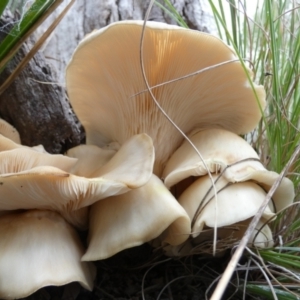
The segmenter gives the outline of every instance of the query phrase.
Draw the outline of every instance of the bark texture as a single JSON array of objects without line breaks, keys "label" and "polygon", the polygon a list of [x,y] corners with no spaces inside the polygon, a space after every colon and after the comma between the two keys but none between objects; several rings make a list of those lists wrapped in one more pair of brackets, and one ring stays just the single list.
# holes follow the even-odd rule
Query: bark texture
[{"label": "bark texture", "polygon": [[[43,50],[44,54],[55,67],[59,75],[59,82],[64,84],[64,74],[66,66],[69,61],[74,50],[85,35],[96,29],[98,29],[120,20],[143,20],[150,1],[148,0],[95,0],[91,1],[83,0],[77,0],[65,18],[57,28],[52,36],[48,41]],[[176,9],[184,18],[190,28],[212,33],[217,31],[215,25],[209,5],[207,0],[171,0]],[[176,21],[167,13],[155,4],[150,12],[149,20],[163,22],[176,25]],[[163,4],[163,0],[158,1]],[[60,6],[60,11],[64,8]]]},{"label": "bark texture", "polygon": [[[70,107],[65,90],[60,86],[54,83],[57,77],[55,73],[46,62],[42,53],[37,53],[35,56],[7,90],[0,96],[0,117],[12,124],[20,133],[22,144],[32,146],[42,144],[49,153],[62,153],[68,149],[81,143],[84,139],[84,132],[77,118]],[[28,52],[31,45],[30,41],[25,43],[15,57],[10,62],[0,77],[0,85],[10,75],[21,60]],[[6,20],[1,20],[7,24],[12,23],[11,16],[6,15]],[[0,40],[4,39],[4,33],[0,31]]]},{"label": "bark texture", "polygon": [[[84,132],[72,110],[66,96],[64,88],[64,75],[66,66],[79,42],[87,33],[116,21],[131,19],[143,19],[150,0],[77,0],[71,9],[38,54],[31,61],[6,92],[0,95],[0,116],[16,127],[20,134],[23,144],[31,146],[39,144],[43,144],[47,151],[53,153],[62,153],[71,147],[76,146],[84,140]],[[207,32],[216,30],[209,9],[207,0],[172,0],[173,4],[191,28]],[[0,77],[0,84],[12,73],[16,65],[27,52],[31,45],[28,41],[18,54],[9,64],[5,71]],[[173,24],[177,23],[169,15],[155,4],[148,19]],[[58,11],[45,22],[36,33],[36,37],[44,31],[64,7],[62,4]],[[3,23],[0,27],[0,40],[8,29]],[[10,23],[13,21],[6,18],[5,23]]]}]

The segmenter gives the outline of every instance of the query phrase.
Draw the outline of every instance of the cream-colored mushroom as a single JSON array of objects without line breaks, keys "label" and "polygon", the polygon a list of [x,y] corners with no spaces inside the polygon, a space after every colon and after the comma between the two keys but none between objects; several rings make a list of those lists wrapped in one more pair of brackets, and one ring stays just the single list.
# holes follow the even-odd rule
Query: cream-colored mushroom
[{"label": "cream-colored mushroom", "polygon": [[0,132],[0,151],[4,151],[9,150],[18,149],[18,148],[35,150],[35,151],[43,153],[47,153],[43,146],[42,145],[38,145],[33,147],[30,147],[22,145],[11,139],[15,137],[8,137],[8,134],[4,133],[6,132],[1,133],[1,130]]},{"label": "cream-colored mushroom", "polygon": [[[255,215],[265,199],[266,193],[263,188],[251,181],[243,182],[231,183],[223,176],[214,174],[213,176],[216,192],[217,190],[217,200],[216,200],[210,177],[206,175],[200,177],[185,190],[181,195],[178,200],[189,216],[191,223],[191,236],[188,241],[180,245],[174,247],[170,246],[165,247],[166,254],[172,256],[190,255],[197,252],[208,252],[208,248],[212,249],[215,233],[215,239],[217,243],[216,247],[217,251],[223,251],[225,246],[228,248],[233,246],[243,235],[252,217]],[[268,247],[272,245],[272,233],[267,225],[261,229],[261,223],[257,227],[249,242],[259,247]],[[263,214],[261,222],[269,220],[275,215],[272,203],[270,203]],[[156,246],[167,244],[162,235],[158,239],[159,243],[156,242]],[[216,232],[213,228],[217,228]]]},{"label": "cream-colored mushroom", "polygon": [[[161,106],[175,123],[186,133],[190,133],[193,129],[213,127],[224,128],[238,134],[246,133],[254,128],[261,117],[261,109],[265,106],[265,93],[263,87],[254,84],[255,92],[251,88],[245,71],[233,50],[216,37],[202,32],[156,22],[147,22],[144,41],[143,54],[146,75],[153,92]],[[79,44],[67,69],[66,76],[67,89],[71,103],[86,131],[88,144],[93,144],[102,147],[112,142],[122,144],[133,135],[144,132],[150,135],[153,140],[156,151],[155,174],[160,175],[163,167],[170,156],[183,140],[182,136],[160,111],[154,103],[149,93],[145,92],[146,86],[141,72],[140,59],[140,43],[143,21],[123,21],[114,23],[90,34]],[[164,83],[206,68],[206,72],[167,84]]]},{"label": "cream-colored mushroom", "polygon": [[[164,170],[163,175],[165,185],[169,188],[191,176],[202,176],[208,173],[206,165],[211,173],[223,173],[223,177],[230,182],[236,182],[255,181],[267,191],[268,191],[279,176],[277,173],[266,170],[260,161],[258,155],[250,145],[243,139],[234,133],[221,129],[209,129],[196,132],[190,136],[190,139],[201,154],[206,163],[204,164],[200,157],[187,141],[184,141],[182,145],[177,149],[168,162]],[[293,184],[288,178],[284,178],[276,191],[273,197],[276,212],[291,204],[294,198],[294,189]]]},{"label": "cream-colored mushroom", "polygon": [[22,145],[15,142],[9,138],[5,136],[2,134],[0,134],[0,151],[4,151],[9,150],[20,148],[25,148],[25,146],[22,146]]},{"label": "cream-colored mushroom", "polygon": [[177,245],[182,243],[189,237],[191,225],[190,224],[190,219],[184,209],[179,205],[177,201],[159,179],[154,174],[146,185],[122,195],[110,197],[97,202],[91,207],[90,218],[88,250],[83,257],[82,260],[86,261],[104,259],[113,255],[125,249],[140,245],[153,239],[163,234],[165,242],[172,245]]},{"label": "cream-colored mushroom", "polygon": [[[260,161],[256,152],[246,141],[234,133],[221,129],[214,129],[196,130],[188,137],[200,153],[203,160],[187,140],[177,149],[168,162],[163,173],[164,181],[166,186],[173,189],[180,196],[178,201],[185,209],[191,219],[192,227],[192,236],[185,244],[173,248],[169,246],[165,249],[169,255],[187,255],[199,250],[203,251],[203,243],[212,246],[214,235],[217,231],[216,239],[221,238],[216,247],[228,245],[228,239],[233,238],[237,240],[243,236],[245,228],[262,204],[268,191],[279,176],[277,173],[266,170]],[[253,234],[249,241],[258,247],[269,247],[273,245],[271,229],[267,225],[260,229],[262,223],[269,220],[280,210],[292,203],[294,196],[294,188],[292,182],[284,177],[281,183],[264,213],[260,222],[256,229],[258,233]],[[212,173],[213,183],[208,173],[208,172]],[[217,193],[217,201],[215,197],[215,188]],[[230,232],[230,228],[236,229]]]},{"label": "cream-colored mushroom", "polygon": [[[134,136],[128,140],[110,160],[98,167],[96,160],[94,163],[92,178],[74,175],[59,168],[51,166],[53,163],[49,154],[44,154],[33,151],[28,156],[26,151],[18,149],[0,152],[0,210],[32,209],[36,208],[41,209],[47,209],[59,211],[69,221],[76,226],[83,227],[86,220],[86,211],[80,209],[88,206],[101,199],[127,192],[144,184],[148,181],[152,173],[154,157],[154,151],[151,138],[145,134],[142,134]],[[44,157],[50,159],[45,164]],[[73,162],[74,158],[65,157]],[[81,216],[83,224],[79,224]]]},{"label": "cream-colored mushroom", "polygon": [[[213,175],[213,179],[215,180],[215,186],[217,193],[217,201],[215,198],[214,192],[211,181],[208,175],[205,175],[196,180],[192,185],[185,190],[177,201],[184,207],[192,221],[192,236],[195,237],[199,235],[204,227],[205,226],[213,228],[214,226],[218,227],[222,227],[234,224],[245,220],[254,216],[265,199],[266,193],[260,186],[253,182],[245,182],[231,183],[223,176]],[[267,220],[274,216],[274,210],[271,203],[269,207],[264,211],[263,218]]]},{"label": "cream-colored mushroom", "polygon": [[[211,255],[214,251],[214,238],[215,230],[212,228],[204,227],[200,235],[194,238],[190,238],[182,244],[177,246],[173,246],[169,245],[164,247],[164,252],[167,256],[178,257],[203,254]],[[243,236],[252,219],[251,218],[244,221],[228,226],[218,228],[216,232],[216,251],[215,255],[219,256],[224,254],[224,250],[230,249],[239,243]],[[262,218],[258,223],[249,239],[248,243],[248,247],[268,248],[274,245],[272,232],[266,221]]]},{"label": "cream-colored mushroom", "polygon": [[94,145],[80,145],[70,149],[66,153],[67,156],[72,157],[78,159],[77,163],[73,167],[70,171],[72,174],[85,177],[92,178],[99,168],[100,168],[105,164],[116,154],[116,150],[103,149]]},{"label": "cream-colored mushroom", "polygon": [[18,144],[21,144],[20,136],[17,130],[10,124],[4,120],[2,119],[0,119],[0,134],[6,137],[14,142]]},{"label": "cream-colored mushroom", "polygon": [[84,249],[76,232],[59,214],[54,212],[33,210],[25,212],[8,214],[0,217],[0,299],[13,299],[26,297],[42,287],[50,285],[63,285],[77,280],[85,289],[92,290],[96,271],[93,265],[85,262],[81,262],[81,257],[84,253]]},{"label": "cream-colored mushroom", "polygon": [[26,147],[27,148],[18,148],[10,150],[0,152],[0,174],[9,174],[23,172],[31,169],[37,167],[46,166],[50,166],[58,168],[63,171],[70,171],[77,161],[77,159],[61,155],[55,155],[47,153],[42,153]]}]

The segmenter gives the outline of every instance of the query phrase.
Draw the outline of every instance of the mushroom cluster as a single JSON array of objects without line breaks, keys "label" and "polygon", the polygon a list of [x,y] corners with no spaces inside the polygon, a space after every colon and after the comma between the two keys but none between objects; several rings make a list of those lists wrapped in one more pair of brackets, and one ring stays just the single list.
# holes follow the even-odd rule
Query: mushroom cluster
[{"label": "mushroom cluster", "polygon": [[[267,193],[278,177],[277,173],[266,170],[255,151],[245,140],[231,132],[221,129],[209,129],[196,132],[189,137],[191,141],[202,155],[204,160],[200,161],[198,155],[186,141],[178,148],[169,160],[164,170],[163,176],[166,187],[176,187],[179,194],[178,201],[185,209],[191,220],[191,238],[183,245],[176,247],[168,248],[169,255],[182,255],[197,253],[200,248],[202,252],[211,252],[211,242],[215,233],[213,229],[217,227],[217,239],[220,243],[219,251],[232,245],[241,239],[247,227],[263,202]],[[274,219],[275,213],[282,210],[294,200],[294,190],[292,182],[288,178],[283,178],[282,182],[274,194],[271,202],[265,210],[261,219],[250,239],[250,243],[258,247],[264,248],[273,246],[273,238],[268,222]],[[213,182],[207,173],[212,173]]]},{"label": "mushroom cluster", "polygon": [[[154,155],[154,151],[151,138],[145,134],[134,135],[117,151],[104,149],[94,146],[80,146],[71,150],[72,157],[48,154],[42,146],[32,148],[21,145],[17,131],[1,119],[0,124],[0,244],[0,299],[13,299],[26,297],[42,287],[50,285],[63,285],[77,280],[85,288],[92,291],[96,270],[92,263],[82,261],[85,249],[78,235],[77,230],[87,229],[89,209],[90,205],[103,198],[124,193],[141,186],[148,182],[152,174]],[[82,150],[89,158],[83,161],[74,157],[82,155]],[[88,163],[88,159],[93,159],[93,163]]]},{"label": "mushroom cluster", "polygon": [[[123,249],[149,241],[156,247],[163,247],[168,255],[183,255],[192,253],[192,249],[202,249],[211,244],[217,227],[217,240],[222,244],[226,238],[231,246],[242,236],[249,222],[258,210],[278,174],[266,170],[250,145],[239,136],[253,130],[258,123],[265,105],[265,89],[251,81],[252,73],[243,67],[233,50],[216,37],[205,33],[156,22],[146,22],[143,44],[143,61],[146,77],[152,92],[161,107],[175,124],[188,136],[194,148],[162,113],[147,90],[140,62],[140,42],[143,26],[143,21],[124,21],[112,24],[87,36],[78,46],[67,69],[66,76],[67,90],[73,107],[86,131],[88,144],[117,149],[134,134],[146,133],[152,138],[155,149],[154,175],[144,186],[125,194],[105,199],[94,204],[91,208],[89,246],[83,260],[103,259]],[[264,213],[259,225],[250,242],[259,247],[269,247],[273,244],[271,231],[267,223],[272,220],[276,212],[290,204],[294,196],[293,184],[289,179],[284,178],[271,203]],[[116,221],[111,225],[108,216],[112,216]]]},{"label": "mushroom cluster", "polygon": [[[76,280],[85,288],[92,289],[95,269],[90,261],[107,258],[125,249],[149,242],[155,247],[162,247],[168,255],[188,255],[211,244],[216,227],[219,244],[226,243],[231,245],[241,237],[249,221],[257,211],[278,174],[266,170],[250,145],[239,136],[252,130],[260,120],[265,103],[264,88],[248,80],[252,72],[243,68],[233,50],[216,37],[196,31],[156,22],[148,22],[145,30],[143,50],[145,72],[153,93],[162,108],[179,128],[188,136],[194,148],[164,116],[154,102],[145,84],[140,64],[140,41],[143,25],[143,21],[122,21],[93,32],[79,44],[66,71],[67,90],[73,107],[86,131],[87,143],[71,149],[64,155],[51,155],[40,146],[31,148],[20,145],[19,137],[5,132],[0,125],[0,228],[2,238],[0,242],[0,298],[10,299],[24,297],[45,285],[62,285]],[[265,212],[251,242],[260,247],[272,247],[272,232],[267,224],[279,210],[290,204],[294,196],[293,184],[285,177]],[[88,229],[88,248],[84,249],[76,231]]]}]

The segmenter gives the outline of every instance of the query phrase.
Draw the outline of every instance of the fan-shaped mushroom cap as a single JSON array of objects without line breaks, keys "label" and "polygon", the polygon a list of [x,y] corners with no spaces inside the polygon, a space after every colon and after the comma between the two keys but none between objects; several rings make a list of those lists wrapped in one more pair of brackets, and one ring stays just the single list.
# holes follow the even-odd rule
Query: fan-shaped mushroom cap
[{"label": "fan-shaped mushroom cap", "polygon": [[44,149],[43,145],[39,145],[31,147],[26,147],[28,146],[21,145],[21,142],[19,134],[17,130],[11,125],[2,119],[0,119],[0,151],[10,150],[18,148],[29,148],[36,151],[44,153],[48,152]]},{"label": "fan-shaped mushroom cap", "polygon": [[[205,33],[156,22],[147,22],[143,50],[143,55],[147,79],[152,87],[162,85],[151,89],[162,107],[174,122],[186,133],[190,133],[193,129],[211,127],[224,128],[239,134],[245,133],[254,128],[261,117],[259,105],[263,108],[265,104],[265,93],[263,87],[254,85],[256,92],[252,90],[244,69],[239,61],[224,63],[233,60],[237,60],[236,53],[218,38]],[[110,25],[87,36],[78,46],[67,69],[66,80],[69,97],[73,107],[87,133],[87,143],[102,146],[114,141],[122,144],[132,135],[144,132],[152,137],[156,151],[155,173],[160,174],[163,165],[182,141],[182,136],[162,114],[154,103],[149,93],[145,92],[146,86],[141,72],[140,59],[140,43],[143,21],[122,21]],[[163,85],[167,81],[173,80],[210,67],[212,68],[195,76]],[[217,64],[222,66],[213,67]]]},{"label": "fan-shaped mushroom cap", "polygon": [[21,143],[20,137],[18,132],[14,127],[4,120],[2,119],[0,119],[0,134],[1,134],[14,142],[18,144],[22,144]]},{"label": "fan-shaped mushroom cap", "polygon": [[63,171],[69,171],[77,163],[77,159],[61,155],[60,154],[56,155],[45,153],[39,152],[28,147],[24,147],[11,150],[5,151],[0,152],[0,175],[5,174],[18,173],[24,171],[29,170],[35,167],[44,166],[50,166],[54,167],[59,168]]},{"label": "fan-shaped mushroom cap", "polygon": [[42,145],[39,145],[31,147],[25,146],[20,144],[1,134],[0,135],[0,151],[3,151],[16,149],[20,148],[25,149],[30,149],[39,152],[43,153],[47,153],[47,152]]},{"label": "fan-shaped mushroom cap", "polygon": [[[224,172],[223,175],[229,182],[243,182],[249,180],[255,181],[268,191],[279,176],[277,173],[266,170],[259,160],[258,156],[252,147],[243,139],[234,133],[221,129],[209,129],[196,132],[189,137],[192,142],[200,152],[210,172],[215,173],[219,173]],[[168,162],[163,172],[164,182],[168,188],[191,176],[201,176],[207,174],[207,170],[202,160],[196,152],[186,140],[182,145],[177,149]],[[288,178],[284,178],[273,196],[276,212],[291,204],[294,198],[294,189],[293,184]]]},{"label": "fan-shaped mushroom cap", "polygon": [[[215,187],[217,191],[217,203],[216,201],[211,181],[208,175],[205,175],[196,180],[193,184],[185,190],[179,198],[178,201],[186,211],[192,221],[192,236],[195,237],[199,235],[204,227],[204,226],[211,227],[222,227],[234,224],[245,220],[255,215],[265,199],[266,193],[260,186],[253,182],[245,182],[231,183],[222,176],[213,175],[215,182]],[[272,205],[271,203],[264,212],[263,218],[267,220],[274,216]]]},{"label": "fan-shaped mushroom cap", "polygon": [[27,148],[26,146],[22,146],[22,145],[15,142],[9,138],[1,134],[0,135],[0,151],[13,150],[13,149],[22,148]]},{"label": "fan-shaped mushroom cap", "polygon": [[23,213],[14,213],[0,217],[0,295],[1,299],[13,299],[26,297],[42,287],[50,285],[63,285],[77,280],[85,289],[92,290],[93,286],[93,282],[96,273],[93,265],[85,262],[81,262],[81,257],[84,251],[84,249],[75,231],[59,214],[49,211],[39,211],[36,210]]},{"label": "fan-shaped mushroom cap", "polygon": [[90,216],[89,247],[82,259],[86,261],[104,259],[113,255],[125,249],[143,244],[155,238],[167,229],[168,233],[164,235],[165,242],[174,245],[180,244],[186,240],[190,233],[190,219],[184,210],[170,192],[165,187],[159,178],[153,175],[146,185],[119,196],[114,196],[100,201],[96,203],[91,207]]},{"label": "fan-shaped mushroom cap", "polygon": [[96,171],[105,164],[116,154],[116,150],[103,149],[98,147],[94,145],[80,145],[70,149],[65,154],[70,157],[77,158],[78,160],[77,162],[71,170],[72,174],[80,176],[89,177],[89,178],[94,177],[93,173],[99,173]]},{"label": "fan-shaped mushroom cap", "polygon": [[[151,138],[145,134],[140,134],[129,139],[112,158],[98,170],[96,161],[93,175],[96,177],[89,178],[77,176],[46,164],[42,161],[36,166],[35,157],[43,157],[47,155],[33,151],[29,157],[21,154],[26,152],[22,149],[20,154],[13,156],[19,149],[8,151],[0,152],[0,210],[31,209],[35,208],[44,209],[53,209],[58,211],[73,224],[80,227],[84,226],[80,224],[80,216],[84,217],[83,224],[87,213],[79,209],[90,205],[97,201],[110,196],[124,193],[145,184],[151,177],[154,158],[154,151]],[[11,156],[7,160],[6,156]],[[73,158],[67,158],[73,161]]]}]

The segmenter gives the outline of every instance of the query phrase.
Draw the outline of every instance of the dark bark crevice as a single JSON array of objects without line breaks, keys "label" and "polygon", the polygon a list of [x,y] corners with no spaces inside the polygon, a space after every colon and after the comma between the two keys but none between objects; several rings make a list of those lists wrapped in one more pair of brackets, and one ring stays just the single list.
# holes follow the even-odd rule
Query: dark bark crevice
[{"label": "dark bark crevice", "polygon": [[[68,149],[81,143],[84,139],[84,134],[83,129],[74,113],[73,112],[67,99],[65,89],[52,82],[57,82],[55,73],[47,63],[42,53],[37,53],[21,73],[4,93],[0,95],[0,116],[14,126],[20,133],[22,144],[32,146],[42,144],[49,153],[63,153]],[[25,43],[16,55],[8,64],[0,76],[0,85],[11,74],[22,59],[28,52],[33,41]],[[1,21],[0,27],[10,20],[6,19]],[[5,34],[0,31],[0,41],[4,38]]]}]

